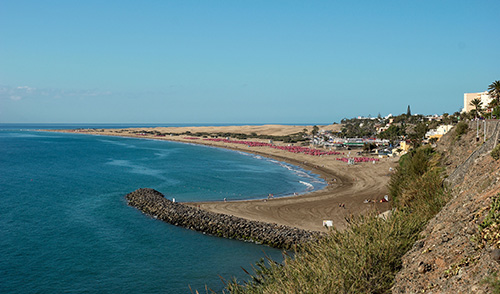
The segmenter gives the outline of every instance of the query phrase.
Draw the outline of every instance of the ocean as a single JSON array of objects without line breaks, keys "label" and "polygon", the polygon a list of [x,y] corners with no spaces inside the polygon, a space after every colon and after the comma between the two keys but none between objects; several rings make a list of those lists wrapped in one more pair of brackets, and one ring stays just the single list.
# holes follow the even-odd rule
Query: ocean
[{"label": "ocean", "polygon": [[219,292],[225,287],[220,278],[244,281],[249,278],[242,268],[250,272],[254,263],[267,256],[279,262],[282,258],[282,251],[267,246],[215,237],[173,226],[151,218],[128,206],[123,198],[126,194],[142,187],[153,188],[178,201],[214,201],[264,198],[271,193],[278,197],[324,188],[325,184],[318,176],[294,166],[266,158],[245,153],[197,145],[154,140],[43,132],[35,131],[40,128],[121,127],[126,125],[26,125],[0,124],[0,293],[191,293],[191,289],[205,293],[205,287]]}]

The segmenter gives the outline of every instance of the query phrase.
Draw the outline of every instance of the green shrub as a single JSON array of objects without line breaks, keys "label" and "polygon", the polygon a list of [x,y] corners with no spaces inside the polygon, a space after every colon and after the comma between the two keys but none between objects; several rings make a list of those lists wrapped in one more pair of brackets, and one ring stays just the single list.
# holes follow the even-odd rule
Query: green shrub
[{"label": "green shrub", "polygon": [[500,145],[498,145],[490,152],[492,153],[490,153],[494,160],[499,160],[500,158]]},{"label": "green shrub", "polygon": [[387,221],[372,215],[355,219],[349,228],[342,232],[334,230],[317,243],[308,244],[297,252],[294,258],[286,257],[283,264],[273,263],[266,267],[261,261],[250,282],[243,285],[233,282],[228,284],[228,290],[232,293],[386,293],[392,286],[395,275],[401,267],[401,256],[411,248],[423,226],[422,222],[417,221],[410,215],[397,213]]},{"label": "green shrub", "polygon": [[[500,243],[499,233],[500,229],[500,192],[493,199],[490,205],[490,209],[487,215],[479,226],[479,233],[477,239],[479,247],[483,247],[489,244],[493,244],[497,249]],[[500,294],[500,279],[498,276],[498,272],[494,272],[487,277],[481,282],[484,283],[489,284],[492,289],[492,293]]]},{"label": "green shrub", "polygon": [[455,137],[457,140],[460,139],[463,134],[466,134],[469,128],[468,124],[464,121],[460,121],[455,127]]},{"label": "green shrub", "polygon": [[[388,186],[390,194],[396,206],[403,207],[408,206],[414,199],[419,198],[420,193],[424,193],[424,190],[420,186],[427,182],[427,186],[431,186],[431,183],[426,181],[432,181],[432,185],[433,189],[441,189],[440,170],[436,165],[439,157],[430,146],[423,146],[406,154],[400,158],[399,165],[396,169],[396,172],[392,175]],[[432,168],[436,170],[424,177],[424,176]]]},{"label": "green shrub", "polygon": [[485,217],[481,224],[479,224],[479,233],[475,238],[478,242],[479,247],[483,247],[487,245],[492,245],[496,247],[496,248],[500,248],[500,192],[492,199],[492,203],[490,205],[488,213]]}]

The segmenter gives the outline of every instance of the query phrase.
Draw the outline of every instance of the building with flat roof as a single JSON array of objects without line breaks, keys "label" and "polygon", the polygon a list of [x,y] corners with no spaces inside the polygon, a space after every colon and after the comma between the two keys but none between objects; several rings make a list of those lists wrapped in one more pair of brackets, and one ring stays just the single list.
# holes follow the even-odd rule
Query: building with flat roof
[{"label": "building with flat roof", "polygon": [[425,135],[425,137],[429,139],[433,138],[437,138],[438,140],[450,130],[453,128],[453,125],[441,125],[436,128],[438,129],[429,130]]},{"label": "building with flat roof", "polygon": [[464,107],[462,111],[463,112],[468,112],[473,109],[475,109],[475,107],[470,105],[471,101],[477,98],[481,99],[482,105],[482,109],[487,108],[487,106],[492,100],[492,99],[486,90],[485,92],[473,93],[464,93]]}]

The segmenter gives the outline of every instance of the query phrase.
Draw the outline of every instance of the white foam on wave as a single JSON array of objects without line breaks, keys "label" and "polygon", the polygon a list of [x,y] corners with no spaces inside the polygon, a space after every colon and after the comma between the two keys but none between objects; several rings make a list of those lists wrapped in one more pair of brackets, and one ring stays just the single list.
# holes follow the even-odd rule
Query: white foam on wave
[{"label": "white foam on wave", "polygon": [[306,190],[310,190],[314,189],[314,186],[311,184],[307,182],[301,181],[298,182],[304,185],[308,187],[307,188]]},{"label": "white foam on wave", "polygon": [[317,179],[317,178],[301,168],[300,167],[291,165],[277,161],[276,162],[276,163],[292,172],[294,172],[297,176],[307,179],[308,181],[320,183],[323,181]]},{"label": "white foam on wave", "polygon": [[264,158],[262,156],[255,154],[239,151],[234,151],[237,153],[242,155],[251,157],[257,159],[261,160],[264,159],[270,161],[270,159]]},{"label": "white foam on wave", "polygon": [[305,170],[298,166],[296,166],[283,162],[274,159],[263,157],[259,155],[238,151],[237,152],[243,155],[249,156],[253,158],[261,160],[265,160],[274,164],[276,164],[294,173],[299,177],[305,179],[307,181],[298,181],[302,184],[307,185],[307,191],[316,189],[312,183],[320,185],[325,184],[324,180],[309,172]]}]

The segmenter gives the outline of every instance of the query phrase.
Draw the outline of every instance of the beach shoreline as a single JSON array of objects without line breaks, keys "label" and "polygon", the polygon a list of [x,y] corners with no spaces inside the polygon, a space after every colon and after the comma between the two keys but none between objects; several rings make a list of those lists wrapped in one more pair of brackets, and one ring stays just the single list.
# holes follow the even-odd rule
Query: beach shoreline
[{"label": "beach shoreline", "polygon": [[[227,149],[254,154],[298,166],[313,173],[318,175],[328,183],[325,188],[296,196],[290,196],[266,199],[230,201],[186,202],[185,204],[212,212],[226,214],[253,220],[290,226],[313,231],[325,232],[323,225],[323,220],[330,220],[336,228],[341,230],[346,227],[349,218],[374,210],[380,213],[390,209],[390,204],[379,202],[387,193],[387,184],[390,176],[389,169],[396,165],[397,160],[393,158],[381,159],[375,163],[364,162],[353,165],[348,165],[344,162],[337,160],[338,157],[347,156],[347,150],[345,155],[329,155],[317,156],[293,153],[278,149],[263,147],[252,147],[242,144],[223,142],[209,141],[202,138],[179,136],[167,136],[161,137],[138,131],[148,131],[155,130],[168,133],[182,133],[188,130],[194,133],[201,130],[212,132],[235,130],[241,133],[248,132],[242,125],[235,127],[200,127],[148,128],[81,130],[45,130],[43,131],[138,138],[160,140],[201,145]],[[282,129],[279,125],[267,125],[260,128],[263,132],[270,129]],[[250,139],[256,141],[265,142],[269,140]],[[274,143],[278,145],[287,145],[280,142]],[[257,126],[250,126],[255,130]]]}]

